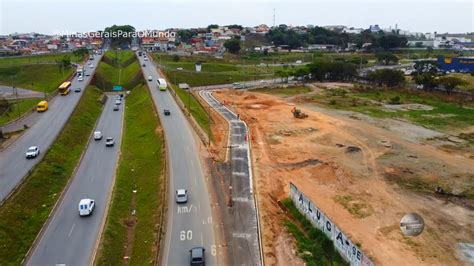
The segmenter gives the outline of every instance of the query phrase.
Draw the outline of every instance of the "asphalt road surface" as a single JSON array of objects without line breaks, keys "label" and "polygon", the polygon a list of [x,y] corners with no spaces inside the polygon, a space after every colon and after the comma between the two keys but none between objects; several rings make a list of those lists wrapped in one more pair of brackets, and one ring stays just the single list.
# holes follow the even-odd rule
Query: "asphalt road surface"
[{"label": "asphalt road surface", "polygon": [[[40,114],[37,121],[17,140],[4,150],[0,152],[0,202],[4,200],[16,186],[20,184],[22,180],[26,175],[41,159],[62,129],[71,114],[75,108],[92,76],[101,57],[96,56],[94,60],[90,60],[94,65],[94,69],[86,69],[92,74],[88,77],[85,77],[84,81],[79,82],[75,76],[70,87],[73,90],[78,87],[83,88],[79,94],[72,91],[68,95],[55,97],[49,104],[49,110]],[[40,156],[34,159],[26,159],[25,152],[31,146],[38,146],[41,152]]]},{"label": "asphalt road surface", "polygon": [[[121,139],[124,101],[122,103],[119,111],[112,111],[116,96],[109,96],[96,128],[103,133],[103,139],[98,141],[91,139],[88,145],[86,152],[68,189],[41,237],[35,244],[28,261],[26,265],[55,265],[59,264],[74,265],[88,265],[92,259],[96,243],[103,220],[106,215],[106,208],[113,186],[116,167],[119,155]],[[78,213],[78,202],[84,198],[95,199],[96,207],[91,217],[80,217]],[[106,137],[113,137],[116,144],[112,147],[105,147],[105,141]]]},{"label": "asphalt road surface", "polygon": [[248,130],[246,124],[234,113],[215,99],[212,95],[212,91],[199,91],[200,96],[226,119],[230,125],[230,139],[228,148],[229,150],[229,166],[230,180],[229,185],[233,188],[230,189],[233,202],[233,206],[227,211],[226,228],[228,251],[232,264],[239,265],[261,265],[257,221],[257,217],[255,203],[253,196],[252,175],[250,167],[250,151],[248,141]]},{"label": "asphalt road surface", "polygon": [[[189,265],[190,261],[189,249],[198,246],[205,247],[206,265],[217,265],[218,261],[214,229],[208,190],[202,169],[197,148],[197,140],[186,118],[171,95],[169,91],[158,91],[157,80],[160,77],[152,61],[145,61],[143,57],[138,57],[141,65],[146,64],[142,69],[145,77],[152,76],[153,81],[147,81],[154,103],[157,108],[166,139],[169,171],[169,183],[168,208],[166,230],[166,236],[163,250],[162,265]],[[175,200],[175,193],[176,189],[187,189],[189,198],[186,204],[177,204]],[[163,108],[172,111],[170,116],[163,116]]]}]

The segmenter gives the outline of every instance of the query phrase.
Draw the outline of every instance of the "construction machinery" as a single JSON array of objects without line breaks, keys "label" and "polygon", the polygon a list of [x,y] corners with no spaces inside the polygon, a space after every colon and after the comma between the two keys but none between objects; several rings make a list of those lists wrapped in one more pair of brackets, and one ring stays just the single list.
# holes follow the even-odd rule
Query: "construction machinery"
[{"label": "construction machinery", "polygon": [[291,111],[294,117],[294,118],[298,118],[303,119],[307,117],[308,117],[308,115],[295,107],[293,107],[293,109]]}]

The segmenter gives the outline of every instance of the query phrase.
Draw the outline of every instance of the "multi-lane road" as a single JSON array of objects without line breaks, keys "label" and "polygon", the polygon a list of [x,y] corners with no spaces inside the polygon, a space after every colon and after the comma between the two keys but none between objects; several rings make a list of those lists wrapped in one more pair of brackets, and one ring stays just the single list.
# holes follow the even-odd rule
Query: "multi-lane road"
[{"label": "multi-lane road", "polygon": [[[40,161],[63,127],[79,101],[86,87],[93,75],[93,73],[89,77],[85,77],[84,81],[78,81],[76,76],[72,81],[71,89],[80,88],[82,89],[80,93],[76,93],[72,91],[69,95],[63,96],[57,96],[52,99],[49,104],[49,110],[37,116],[38,120],[17,140],[4,150],[0,152],[0,202],[7,198],[14,188],[20,184],[22,180],[33,167]],[[25,153],[29,146],[39,146],[41,152],[40,156],[34,159],[26,160]],[[94,60],[89,60],[93,65],[93,69],[88,68],[87,72],[94,72],[100,60],[100,56],[95,56]]]},{"label": "multi-lane road", "polygon": [[[145,77],[151,76],[153,81],[147,81],[154,103],[158,111],[166,140],[167,160],[169,170],[168,207],[165,242],[162,250],[161,265],[189,265],[190,260],[189,249],[199,246],[206,248],[206,265],[216,265],[223,262],[218,261],[218,252],[215,235],[208,189],[201,165],[196,137],[186,118],[171,95],[169,91],[158,91],[157,80],[160,76],[152,61],[144,61],[144,57],[139,57],[142,68]],[[190,195],[187,204],[177,204],[175,200],[175,193],[176,189],[186,189]],[[163,116],[163,108],[172,111],[170,116]]]},{"label": "multi-lane road", "polygon": [[[106,212],[109,199],[114,183],[117,162],[118,162],[122,132],[124,101],[120,107],[120,111],[112,111],[116,96],[109,96],[96,128],[103,133],[103,139],[99,141],[91,139],[83,158],[67,190],[40,238],[34,245],[32,251],[27,260],[27,265],[87,265],[92,261]],[[78,202],[84,198],[95,199],[96,207],[92,216],[86,217],[80,217],[78,213]],[[105,147],[105,141],[106,137],[113,137],[116,144],[112,147]]]}]

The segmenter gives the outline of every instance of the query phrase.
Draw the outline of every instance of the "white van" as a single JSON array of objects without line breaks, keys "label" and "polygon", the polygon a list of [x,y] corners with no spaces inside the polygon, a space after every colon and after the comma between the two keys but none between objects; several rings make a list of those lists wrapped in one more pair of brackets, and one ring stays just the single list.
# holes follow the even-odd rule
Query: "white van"
[{"label": "white van", "polygon": [[87,216],[92,215],[93,211],[95,207],[95,201],[92,199],[82,199],[80,200],[78,208],[80,217],[81,216]]},{"label": "white van", "polygon": [[148,75],[148,81],[152,81],[153,79],[154,78],[150,75],[149,77]]}]

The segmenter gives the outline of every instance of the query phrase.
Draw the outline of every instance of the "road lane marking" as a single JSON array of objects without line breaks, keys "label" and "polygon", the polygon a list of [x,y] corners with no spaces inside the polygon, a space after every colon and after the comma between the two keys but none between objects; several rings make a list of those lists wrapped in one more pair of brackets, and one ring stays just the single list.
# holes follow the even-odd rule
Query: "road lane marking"
[{"label": "road lane marking", "polygon": [[203,233],[201,231],[201,247],[203,244]]},{"label": "road lane marking", "polygon": [[68,237],[71,237],[73,231],[75,227],[75,222],[72,226],[68,235]]},{"label": "road lane marking", "polygon": [[246,173],[244,172],[232,172],[233,175],[244,176],[246,176]]},{"label": "road lane marking", "polygon": [[235,238],[243,238],[248,239],[252,236],[250,234],[246,233],[234,233],[231,235]]},{"label": "road lane marking", "polygon": [[235,202],[248,202],[249,200],[248,198],[240,197],[234,197],[233,200]]}]

